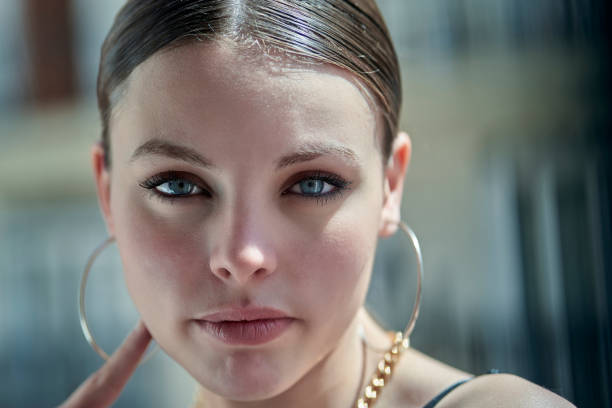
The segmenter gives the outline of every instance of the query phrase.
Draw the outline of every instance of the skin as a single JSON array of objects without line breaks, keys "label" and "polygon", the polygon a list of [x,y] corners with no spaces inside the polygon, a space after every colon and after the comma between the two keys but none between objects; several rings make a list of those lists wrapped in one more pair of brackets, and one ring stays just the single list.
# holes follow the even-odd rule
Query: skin
[{"label": "skin", "polygon": [[[376,110],[350,74],[329,65],[283,66],[243,57],[238,47],[222,43],[193,44],[157,53],[134,70],[111,120],[112,169],[103,168],[104,154],[99,144],[91,149],[99,200],[109,233],[116,237],[124,268],[126,285],[143,321],[104,367],[84,383],[66,402],[64,406],[110,406],[133,371],[152,335],[163,350],[194,376],[207,407],[350,407],[380,358],[380,353],[369,350],[364,361],[356,325],[363,324],[369,341],[381,348],[389,345],[388,335],[363,310],[378,237],[388,237],[396,231],[405,172],[411,157],[410,138],[402,132],[395,138],[390,159],[384,163],[380,150],[380,122]],[[296,319],[289,329],[276,339],[260,346],[228,346],[203,334],[192,319],[235,304],[273,307]],[[399,363],[391,386],[386,388],[378,406],[421,406],[444,387],[468,375],[410,349]],[[180,177],[196,186],[191,195],[167,201],[154,194],[168,184],[147,189],[140,186],[145,180],[168,171],[179,172]],[[322,174],[335,176],[333,183],[326,181],[325,191],[339,192],[322,197],[307,197],[300,183]],[[133,158],[139,147],[153,139],[191,149],[193,154],[163,154],[159,149]],[[198,154],[208,162],[206,168],[184,158]],[[537,387],[523,380],[523,387]],[[338,177],[347,183],[342,190]]]}]

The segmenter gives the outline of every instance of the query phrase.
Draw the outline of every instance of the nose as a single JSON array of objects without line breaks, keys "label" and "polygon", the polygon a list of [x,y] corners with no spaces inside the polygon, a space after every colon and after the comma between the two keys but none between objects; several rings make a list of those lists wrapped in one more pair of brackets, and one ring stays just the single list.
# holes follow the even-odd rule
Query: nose
[{"label": "nose", "polygon": [[277,266],[277,261],[272,240],[267,237],[271,236],[270,226],[258,215],[251,213],[246,215],[227,217],[222,217],[218,234],[213,238],[214,242],[210,258],[210,268],[213,274],[229,284],[242,285],[260,280],[274,272]]}]

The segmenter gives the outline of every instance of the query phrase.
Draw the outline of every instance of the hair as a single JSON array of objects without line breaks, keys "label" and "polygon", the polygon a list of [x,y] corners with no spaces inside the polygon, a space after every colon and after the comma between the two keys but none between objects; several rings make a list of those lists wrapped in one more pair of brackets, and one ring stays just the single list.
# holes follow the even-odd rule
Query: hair
[{"label": "hair", "polygon": [[384,120],[383,127],[382,154],[385,161],[389,156],[393,140],[396,134],[401,103],[401,84],[398,60],[386,25],[374,0],[128,0],[118,13],[102,47],[97,84],[97,95],[102,124],[102,144],[105,155],[105,167],[111,166],[109,131],[112,110],[121,97],[123,86],[131,73],[137,66],[161,49],[186,43],[226,40],[248,48],[257,45],[265,55],[280,55],[303,61],[331,64],[346,70],[356,76],[359,82],[372,97]]}]

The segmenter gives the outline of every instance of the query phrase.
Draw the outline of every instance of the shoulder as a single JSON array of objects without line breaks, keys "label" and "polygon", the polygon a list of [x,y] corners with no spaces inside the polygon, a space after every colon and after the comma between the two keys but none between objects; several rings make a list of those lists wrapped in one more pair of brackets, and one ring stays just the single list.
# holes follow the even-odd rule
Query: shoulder
[{"label": "shoulder", "polygon": [[434,407],[438,408],[457,408],[461,407],[482,408],[494,407],[499,408],[571,408],[575,406],[558,395],[546,389],[517,376],[509,374],[490,374],[473,377],[469,374],[442,363],[411,348],[400,362],[396,376],[392,381],[396,381],[396,388],[389,394],[386,406],[423,407],[442,392],[451,386],[463,381],[468,380],[455,388],[441,399]]},{"label": "shoulder", "polygon": [[380,407],[422,407],[446,388],[460,381],[470,378],[470,374],[454,368],[432,358],[414,349],[412,348],[405,351],[396,368],[388,389],[383,390]]},{"label": "shoulder", "polygon": [[[496,374],[474,377],[470,374],[440,362],[410,347],[403,355],[397,365],[389,386],[383,390],[377,405],[381,407],[422,407],[449,387],[463,380],[472,379],[462,384],[441,399],[435,408],[478,407],[523,407],[527,408],[554,407],[575,407],[563,398],[539,386],[517,376],[506,374]],[[388,347],[389,336],[365,311],[361,317],[368,340],[374,344],[384,348]],[[373,373],[381,356],[373,353],[369,357],[368,369]]]},{"label": "shoulder", "polygon": [[517,376],[509,374],[492,374],[477,377],[458,387],[441,400],[437,407],[439,408],[472,407],[476,408],[493,406],[501,408],[510,407],[541,408],[548,407],[575,407],[570,402],[544,388]]},{"label": "shoulder", "polygon": [[[472,377],[468,373],[455,369],[420,352],[411,347],[403,353],[395,368],[389,385],[384,388],[376,404],[377,407],[385,408],[390,407],[421,407],[438,394],[442,390],[458,381]],[[362,310],[360,317],[365,333],[369,347],[375,346],[368,355],[367,372],[374,372],[383,354],[373,349],[385,350],[391,345],[390,336],[367,312]]]},{"label": "shoulder", "polygon": [[[470,374],[454,368],[432,358],[411,347],[403,353],[395,368],[389,385],[384,388],[375,406],[382,408],[393,407],[421,407],[447,387],[457,382],[471,377]],[[361,319],[369,347],[374,346],[368,354],[367,372],[375,372],[382,355],[374,349],[383,350],[390,346],[390,335],[366,312],[362,310]]]}]

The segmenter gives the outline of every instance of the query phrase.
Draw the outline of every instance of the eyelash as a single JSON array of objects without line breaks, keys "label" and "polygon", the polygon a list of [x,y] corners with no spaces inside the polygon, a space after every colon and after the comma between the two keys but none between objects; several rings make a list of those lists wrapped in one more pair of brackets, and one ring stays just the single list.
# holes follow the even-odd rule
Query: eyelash
[{"label": "eyelash", "polygon": [[[350,182],[345,180],[339,176],[319,171],[314,172],[299,174],[291,183],[288,188],[283,191],[282,195],[295,195],[303,198],[316,200],[318,204],[323,205],[333,199],[340,197],[345,192],[350,189]],[[295,193],[289,191],[294,185],[306,180],[319,180],[331,185],[335,188],[327,193],[315,195],[311,195]]]},{"label": "eyelash", "polygon": [[[347,181],[336,175],[316,171],[309,173],[298,175],[295,180],[280,195],[294,195],[303,198],[316,200],[319,204],[323,205],[332,199],[340,197],[345,191],[349,190],[351,182]],[[174,203],[175,200],[197,196],[192,194],[176,195],[172,195],[164,194],[155,188],[169,181],[184,180],[203,190],[205,196],[211,199],[212,195],[206,187],[199,186],[197,182],[193,181],[188,175],[175,172],[167,172],[155,175],[138,184],[141,187],[148,190],[152,196],[166,202]],[[306,180],[319,180],[331,185],[335,188],[327,193],[315,195],[311,195],[295,193],[288,191],[295,185]]]},{"label": "eyelash", "polygon": [[152,197],[157,198],[165,202],[174,203],[176,199],[193,197],[194,195],[190,194],[178,195],[172,195],[164,194],[155,188],[169,181],[184,180],[192,184],[201,189],[206,197],[210,198],[211,195],[206,187],[199,186],[197,182],[193,180],[193,178],[185,174],[176,172],[168,172],[155,175],[145,180],[138,185],[148,190]]}]

